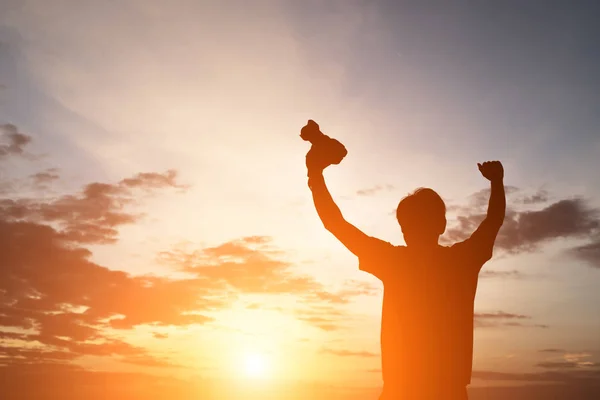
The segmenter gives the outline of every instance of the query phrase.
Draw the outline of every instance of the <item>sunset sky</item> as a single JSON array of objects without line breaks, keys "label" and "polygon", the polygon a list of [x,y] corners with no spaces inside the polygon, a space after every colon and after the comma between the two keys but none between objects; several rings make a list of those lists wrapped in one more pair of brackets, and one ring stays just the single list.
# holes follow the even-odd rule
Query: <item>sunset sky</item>
[{"label": "sunset sky", "polygon": [[357,260],[320,224],[306,182],[304,157],[310,146],[298,136],[308,118],[317,121],[324,132],[346,144],[349,153],[342,163],[325,171],[328,186],[346,218],[367,233],[397,244],[404,244],[394,213],[398,200],[419,186],[435,188],[447,203],[449,224],[444,244],[467,238],[486,209],[488,182],[477,172],[477,161],[502,160],[508,196],[508,215],[497,241],[494,257],[481,271],[475,306],[476,321],[472,386],[496,395],[507,385],[527,385],[519,393],[541,393],[545,385],[560,383],[586,388],[600,385],[600,45],[599,6],[591,1],[518,1],[442,2],[339,0],[189,0],[53,1],[0,0],[0,382],[11,394],[45,398],[26,382],[38,379],[50,393],[64,393],[66,386],[128,398],[211,398],[348,399],[376,398],[381,384],[379,338],[382,286],[376,278],[358,270]]}]

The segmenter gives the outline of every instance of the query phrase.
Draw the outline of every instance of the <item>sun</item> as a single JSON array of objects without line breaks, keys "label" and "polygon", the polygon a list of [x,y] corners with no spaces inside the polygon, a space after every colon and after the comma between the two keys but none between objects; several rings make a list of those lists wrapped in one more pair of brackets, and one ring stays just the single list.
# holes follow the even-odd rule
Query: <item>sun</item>
[{"label": "sun", "polygon": [[270,366],[269,359],[264,354],[258,353],[247,353],[243,361],[243,368],[246,376],[253,378],[264,378],[268,376],[270,372]]}]

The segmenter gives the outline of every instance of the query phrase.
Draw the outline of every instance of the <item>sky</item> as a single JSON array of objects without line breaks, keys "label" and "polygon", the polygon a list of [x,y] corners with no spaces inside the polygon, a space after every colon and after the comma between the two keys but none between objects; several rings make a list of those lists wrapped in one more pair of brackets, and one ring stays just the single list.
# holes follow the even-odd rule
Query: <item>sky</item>
[{"label": "sky", "polygon": [[[486,212],[488,183],[477,171],[477,162],[500,159],[504,165],[509,209],[492,258],[481,271],[476,303],[472,398],[547,398],[549,390],[571,398],[593,398],[600,385],[600,180],[597,170],[600,157],[600,84],[599,7],[592,1],[413,2],[409,1],[315,0],[198,1],[184,0],[60,1],[0,0],[0,384],[14,398],[44,398],[53,395],[95,398],[262,398],[377,398],[381,384],[379,337],[382,285],[376,278],[358,270],[357,260],[323,228],[314,209],[306,181],[304,157],[310,146],[298,136],[309,118],[348,148],[347,158],[326,171],[326,181],[345,218],[367,233],[395,244],[405,243],[393,214],[400,199],[418,187],[432,187],[447,201],[449,225],[441,243],[448,244],[468,237]],[[34,379],[43,385],[26,385]]]}]

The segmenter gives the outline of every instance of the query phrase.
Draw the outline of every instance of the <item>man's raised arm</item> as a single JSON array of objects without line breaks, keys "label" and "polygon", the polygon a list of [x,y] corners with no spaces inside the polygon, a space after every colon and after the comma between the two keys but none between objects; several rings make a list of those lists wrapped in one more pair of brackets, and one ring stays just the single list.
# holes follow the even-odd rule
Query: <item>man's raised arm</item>
[{"label": "man's raised arm", "polygon": [[491,189],[489,203],[486,217],[475,232],[474,232],[469,240],[477,247],[477,251],[482,257],[484,262],[491,258],[495,240],[505,218],[506,202],[504,184],[503,180],[504,176],[504,172],[502,164],[498,161],[489,161],[482,164],[478,164],[478,168],[483,176],[490,181]]},{"label": "man's raised arm", "polygon": [[325,228],[330,232],[347,248],[354,254],[360,257],[364,254],[375,239],[367,235],[350,223],[345,220],[339,208],[334,201],[327,187],[321,170],[310,170],[308,184],[311,190],[314,203],[317,212]]}]

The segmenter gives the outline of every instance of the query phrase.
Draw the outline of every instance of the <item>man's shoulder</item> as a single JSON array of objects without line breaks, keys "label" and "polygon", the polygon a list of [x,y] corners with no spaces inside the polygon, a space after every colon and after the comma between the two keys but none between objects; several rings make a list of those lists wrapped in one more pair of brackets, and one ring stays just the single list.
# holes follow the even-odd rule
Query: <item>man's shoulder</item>
[{"label": "man's shoulder", "polygon": [[387,242],[385,242],[385,255],[392,257],[400,256],[401,255],[406,251],[406,246],[402,245],[397,245]]},{"label": "man's shoulder", "polygon": [[455,260],[463,263],[474,264],[482,266],[492,255],[486,256],[486,249],[469,238],[467,239],[448,246],[448,251]]}]

